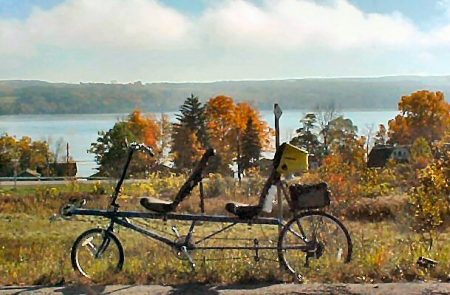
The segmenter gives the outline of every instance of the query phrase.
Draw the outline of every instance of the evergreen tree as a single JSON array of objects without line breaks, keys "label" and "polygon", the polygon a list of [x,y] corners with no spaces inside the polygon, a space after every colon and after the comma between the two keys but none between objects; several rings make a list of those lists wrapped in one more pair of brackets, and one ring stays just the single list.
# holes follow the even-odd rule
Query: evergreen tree
[{"label": "evergreen tree", "polygon": [[201,103],[198,97],[191,94],[191,96],[187,98],[180,108],[180,114],[175,115],[178,122],[173,124],[172,142],[171,151],[173,155],[174,164],[177,169],[181,171],[185,169],[191,169],[195,163],[196,159],[200,156],[202,149],[205,149],[208,145],[208,141],[206,129],[205,107]]},{"label": "evergreen tree", "polygon": [[174,125],[182,125],[195,132],[196,136],[201,144],[204,148],[208,146],[208,138],[206,128],[206,123],[205,106],[202,105],[198,97],[191,94],[191,96],[187,98],[183,104],[180,108],[180,113],[182,114],[177,114],[176,117],[179,122]]},{"label": "evergreen tree", "polygon": [[239,161],[240,171],[244,171],[249,168],[254,167],[256,163],[259,159],[261,154],[262,147],[260,138],[258,130],[255,125],[253,121],[252,117],[250,117],[247,122],[246,127],[241,139],[242,143],[242,150],[241,155]]},{"label": "evergreen tree", "polygon": [[320,158],[321,158],[324,148],[319,139],[318,129],[317,122],[317,118],[316,114],[312,113],[308,113],[299,121],[303,126],[296,130],[296,136],[289,142],[293,145],[306,149],[310,153]]}]

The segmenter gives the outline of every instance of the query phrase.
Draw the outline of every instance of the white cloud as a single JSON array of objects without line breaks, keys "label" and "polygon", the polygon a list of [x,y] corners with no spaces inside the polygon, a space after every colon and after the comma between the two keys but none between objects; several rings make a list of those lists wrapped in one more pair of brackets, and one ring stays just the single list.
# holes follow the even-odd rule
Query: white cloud
[{"label": "white cloud", "polygon": [[398,47],[406,43],[417,35],[417,31],[413,24],[398,14],[387,15],[377,14],[365,14],[344,0],[338,0],[330,5],[321,5],[315,2],[306,0],[271,0],[264,2],[263,6],[258,6],[250,2],[241,0],[231,0],[220,6],[213,7],[206,11],[201,24],[205,28],[209,40],[229,46],[233,46],[287,49],[297,49],[315,47],[326,47],[332,50],[378,46]]},{"label": "white cloud", "polygon": [[450,46],[450,25],[446,25],[446,26],[441,27],[429,33],[427,37],[425,38],[423,46],[430,48],[442,47],[443,46],[445,47]]},{"label": "white cloud", "polygon": [[189,48],[196,43],[199,49],[203,46],[256,48],[265,49],[294,49],[324,47],[333,50],[369,47],[396,47],[404,45],[419,35],[414,25],[400,15],[365,14],[344,0],[337,0],[326,5],[307,0],[268,0],[260,6],[248,1],[240,0],[232,0],[210,6],[196,23],[180,12],[152,0],[129,0],[125,2],[121,0],[69,0],[49,10],[35,9],[27,20],[22,22],[14,21],[0,21],[0,40],[2,45],[0,50],[4,53],[15,53],[26,52],[35,46],[53,46],[73,49],[82,48],[89,49],[122,48],[127,50]]},{"label": "white cloud", "polygon": [[69,0],[49,10],[35,9],[27,19],[21,23],[17,21],[6,21],[0,22],[0,52],[7,53],[16,52],[16,49],[44,46],[53,46],[68,49],[96,49],[115,48],[133,50],[150,49],[162,49],[175,48],[181,42],[186,44],[189,40],[187,32],[190,28],[190,23],[185,16],[173,9],[151,0],[129,0],[125,2],[121,0]]},{"label": "white cloud", "polygon": [[[417,66],[410,57],[416,58],[427,67],[450,45],[450,23],[427,31],[420,30],[413,22],[399,13],[384,14],[378,13],[365,13],[345,0],[316,1],[312,0],[265,0],[261,1],[243,0],[207,1],[207,8],[195,18],[155,0],[68,0],[48,10],[34,9],[28,18],[22,20],[0,19],[0,64],[7,65],[0,69],[2,77],[21,77],[20,73],[37,78],[45,70],[37,71],[44,65],[49,65],[45,73],[54,73],[52,77],[60,75],[51,65],[56,68],[64,62],[67,73],[82,77],[85,72],[93,72],[93,64],[87,64],[90,58],[103,66],[96,73],[95,80],[104,74],[120,76],[122,80],[138,76],[145,80],[149,68],[158,68],[159,76],[151,72],[152,80],[170,80],[176,76],[176,80],[207,79],[251,78],[262,75],[270,77],[271,72],[264,74],[262,70],[272,69],[289,76],[327,73],[331,75],[349,75],[352,69],[356,74],[369,75],[380,71],[382,61],[387,61],[395,71],[409,71]],[[404,61],[400,62],[406,55],[411,61],[408,68]],[[442,0],[441,5],[448,5],[450,0]],[[310,64],[305,69],[297,70],[304,64]]]},{"label": "white cloud", "polygon": [[450,0],[439,0],[436,5],[438,9],[444,10],[447,16],[450,17]]}]

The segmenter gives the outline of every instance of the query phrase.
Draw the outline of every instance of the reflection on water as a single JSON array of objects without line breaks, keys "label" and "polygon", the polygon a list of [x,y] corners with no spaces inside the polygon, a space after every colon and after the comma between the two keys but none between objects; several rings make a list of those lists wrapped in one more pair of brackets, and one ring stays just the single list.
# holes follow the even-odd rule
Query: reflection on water
[{"label": "reflection on water", "polygon": [[[16,137],[29,136],[35,139],[43,139],[49,141],[51,146],[55,144],[58,139],[62,138],[69,143],[70,149],[70,154],[78,163],[78,172],[77,176],[88,176],[96,172],[96,164],[94,161],[94,155],[87,152],[91,143],[96,141],[98,131],[103,130],[109,130],[119,119],[124,118],[127,114],[84,114],[80,115],[69,114],[67,115],[22,115],[0,116],[0,134],[7,133]],[[398,113],[395,111],[354,111],[350,112],[343,112],[344,116],[351,119],[358,127],[361,135],[366,134],[369,127],[372,125],[375,131],[380,123],[387,124],[388,120],[393,118]],[[280,120],[280,132],[281,140],[285,141],[290,139],[297,128],[299,128],[299,120],[307,111],[295,110],[285,110]],[[262,111],[261,113],[264,120],[266,120],[273,129],[274,126],[274,117],[272,111]],[[174,121],[175,113],[167,113]]]}]

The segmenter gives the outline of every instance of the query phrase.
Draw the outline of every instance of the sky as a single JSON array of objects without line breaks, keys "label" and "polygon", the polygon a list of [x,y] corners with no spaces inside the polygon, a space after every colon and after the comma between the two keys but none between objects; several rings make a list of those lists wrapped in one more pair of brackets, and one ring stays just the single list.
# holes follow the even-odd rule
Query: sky
[{"label": "sky", "polygon": [[214,0],[0,0],[0,80],[18,79],[76,83],[81,82],[169,82],[237,80],[287,79],[313,77],[366,77],[396,75],[450,75],[450,0]]}]

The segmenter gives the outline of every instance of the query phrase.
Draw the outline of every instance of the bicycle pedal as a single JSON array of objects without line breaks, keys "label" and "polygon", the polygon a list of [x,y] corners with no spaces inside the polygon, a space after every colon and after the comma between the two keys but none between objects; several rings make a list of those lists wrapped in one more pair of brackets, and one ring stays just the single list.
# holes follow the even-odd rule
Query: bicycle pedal
[{"label": "bicycle pedal", "polygon": [[304,283],[304,279],[302,275],[300,274],[295,274],[294,277],[294,283],[297,284],[302,284]]},{"label": "bicycle pedal", "polygon": [[195,269],[196,265],[194,261],[193,260],[193,259],[189,253],[188,254],[187,248],[186,246],[182,246],[181,248],[182,252],[187,258],[191,266],[192,271],[196,272],[195,271]]}]

